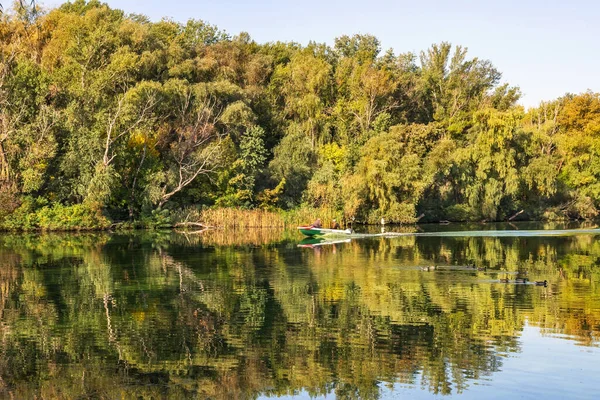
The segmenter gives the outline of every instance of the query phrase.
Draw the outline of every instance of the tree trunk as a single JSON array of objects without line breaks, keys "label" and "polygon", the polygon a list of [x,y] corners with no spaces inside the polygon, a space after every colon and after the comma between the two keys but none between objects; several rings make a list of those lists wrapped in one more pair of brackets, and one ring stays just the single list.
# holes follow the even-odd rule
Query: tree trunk
[{"label": "tree trunk", "polygon": [[4,151],[1,141],[0,143],[0,181],[8,181],[9,179],[9,168]]}]

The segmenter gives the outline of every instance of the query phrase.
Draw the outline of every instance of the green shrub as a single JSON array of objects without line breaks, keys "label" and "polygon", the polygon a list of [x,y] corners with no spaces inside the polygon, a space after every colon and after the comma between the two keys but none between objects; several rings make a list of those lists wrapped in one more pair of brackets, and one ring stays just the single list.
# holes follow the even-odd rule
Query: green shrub
[{"label": "green shrub", "polygon": [[57,203],[48,206],[43,199],[24,198],[21,205],[10,215],[5,218],[0,227],[9,230],[62,230],[66,231],[79,230],[94,230],[105,229],[109,227],[111,223],[102,213],[101,207],[97,204],[93,203],[85,203],[67,206]]},{"label": "green shrub", "polygon": [[134,226],[134,228],[148,228],[152,229],[169,228],[173,225],[170,211],[167,209],[160,210],[152,210],[151,214],[146,216],[142,217],[140,226]]},{"label": "green shrub", "polygon": [[457,204],[448,207],[445,209],[445,213],[446,217],[449,221],[458,222],[462,222],[471,221],[475,219],[470,206],[466,204]]}]

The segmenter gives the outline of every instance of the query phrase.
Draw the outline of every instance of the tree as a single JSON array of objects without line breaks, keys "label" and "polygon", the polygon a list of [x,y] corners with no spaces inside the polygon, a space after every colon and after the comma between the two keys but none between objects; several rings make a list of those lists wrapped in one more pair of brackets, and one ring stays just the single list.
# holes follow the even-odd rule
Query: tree
[{"label": "tree", "polygon": [[243,136],[240,145],[240,165],[243,176],[241,187],[250,194],[251,199],[254,193],[257,178],[262,173],[265,162],[267,158],[267,151],[265,148],[264,141],[265,131],[260,127],[256,126],[247,130]]},{"label": "tree", "polygon": [[468,178],[469,182],[465,185],[465,192],[470,206],[484,219],[497,220],[500,215],[514,210],[513,201],[517,198],[522,178],[519,172],[524,161],[520,158],[518,149],[522,147],[519,142],[521,134],[520,129],[523,113],[519,110],[504,113],[493,110],[484,110],[475,114],[475,121],[472,129],[473,141],[464,153],[465,167],[472,167],[472,175]]},{"label": "tree", "polygon": [[253,205],[257,186],[257,178],[262,174],[267,157],[267,151],[265,147],[264,140],[265,132],[260,126],[254,126],[247,129],[241,136],[238,158],[233,161],[230,166],[221,173],[220,178],[226,180],[223,191],[225,193],[216,200],[216,204],[220,206],[242,206],[249,207]]},{"label": "tree", "polygon": [[572,200],[569,206],[571,213],[586,218],[594,217],[599,214],[600,204],[600,155],[598,149],[600,149],[600,94],[588,92],[574,96],[568,96],[563,100],[561,110],[557,116],[557,122],[559,126],[558,149],[561,158],[559,179],[565,184],[570,192],[569,196]]},{"label": "tree", "polygon": [[174,110],[174,117],[170,124],[165,126],[157,144],[164,154],[164,169],[155,176],[155,186],[151,195],[154,203],[160,208],[171,198],[193,182],[198,176],[207,176],[215,172],[220,165],[222,147],[221,146],[222,135],[218,132],[216,124],[219,119],[219,112],[213,100],[209,98],[198,96],[197,90],[183,86],[181,82],[176,82],[166,88],[169,93],[171,103]]},{"label": "tree", "polygon": [[334,45],[334,50],[337,56],[341,58],[357,58],[361,63],[365,63],[369,64],[373,62],[381,51],[380,42],[377,38],[371,35],[366,35],[356,34],[351,37],[346,35],[335,38]]},{"label": "tree", "polygon": [[293,124],[288,129],[287,133],[278,145],[274,148],[274,157],[269,166],[272,175],[277,181],[281,181],[285,179],[286,184],[281,199],[284,206],[291,207],[297,205],[301,200],[303,193],[316,165],[317,157],[313,150],[311,141],[304,133],[300,126]]},{"label": "tree", "polygon": [[469,119],[468,113],[474,111],[485,98],[488,92],[496,86],[502,75],[488,60],[467,59],[467,49],[460,46],[456,46],[453,53],[451,44],[446,42],[439,44],[434,44],[426,51],[421,52],[420,58],[421,62],[422,76],[431,103],[430,118],[437,121],[444,121],[449,124],[451,129],[459,133],[463,132],[464,127],[468,125]]},{"label": "tree", "polygon": [[[367,140],[377,118],[387,113],[388,117],[390,112],[399,105],[393,96],[398,85],[390,72],[384,69],[380,69],[370,64],[361,65],[354,59],[343,60],[337,71],[338,79],[346,90],[341,95],[336,106],[336,111],[341,114],[350,115],[354,123],[348,129],[351,133],[344,139],[350,143],[354,142],[360,144]],[[345,73],[339,73],[345,69],[349,71]]]},{"label": "tree", "polygon": [[[15,2],[19,7],[24,8],[29,6],[30,7],[35,7],[36,1],[36,0],[25,1],[23,0],[16,0]],[[2,13],[3,9],[3,3],[0,3],[0,13]]]},{"label": "tree", "polygon": [[[351,180],[364,187],[358,191],[366,194],[359,209],[369,222],[376,222],[383,216],[389,221],[398,222],[413,222],[416,216],[416,208],[428,183],[431,178],[423,174],[423,158],[426,148],[420,145],[419,141],[435,134],[435,130],[429,126],[419,125],[393,126],[389,132],[382,133],[369,140],[361,151],[361,155],[356,168],[356,173]],[[352,185],[352,190],[357,191],[356,185]]]},{"label": "tree", "polygon": [[273,90],[281,93],[286,116],[294,122],[298,128],[305,132],[313,149],[321,142],[327,130],[328,120],[328,107],[330,103],[332,87],[331,73],[332,69],[331,65],[324,59],[307,50],[295,54],[287,65],[276,68],[272,80],[274,86]]}]

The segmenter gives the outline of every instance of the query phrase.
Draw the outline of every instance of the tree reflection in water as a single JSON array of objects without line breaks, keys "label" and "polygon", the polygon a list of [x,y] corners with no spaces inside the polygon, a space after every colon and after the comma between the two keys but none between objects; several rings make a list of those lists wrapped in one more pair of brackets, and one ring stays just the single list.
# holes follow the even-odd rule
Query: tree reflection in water
[{"label": "tree reflection in water", "polygon": [[[544,237],[413,237],[368,239],[301,249],[296,234],[256,230],[239,235],[223,232],[200,235],[148,232],[125,235],[94,234],[76,235],[0,235],[0,394],[17,398],[130,397],[185,397],[238,398],[306,392],[311,395],[333,393],[340,398],[378,398],[383,384],[420,385],[434,394],[461,393],[482,378],[491,379],[502,367],[505,355],[521,351],[519,338],[526,321],[549,335],[561,334],[585,346],[597,345],[600,319],[600,293],[597,287],[600,245],[594,236]],[[527,276],[530,281],[548,279],[548,287],[497,283],[503,277]],[[420,266],[448,266],[425,272]],[[486,267],[485,271],[466,266]]]}]

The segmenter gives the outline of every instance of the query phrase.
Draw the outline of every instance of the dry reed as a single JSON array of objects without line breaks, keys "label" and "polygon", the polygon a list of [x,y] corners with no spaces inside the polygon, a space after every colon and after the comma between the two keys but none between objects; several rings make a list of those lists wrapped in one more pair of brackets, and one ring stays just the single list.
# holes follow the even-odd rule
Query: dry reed
[{"label": "dry reed", "polygon": [[238,229],[245,228],[287,228],[310,224],[317,218],[321,219],[324,227],[328,227],[332,225],[332,220],[336,219],[343,225],[340,213],[331,209],[303,207],[289,211],[271,211],[259,209],[221,208],[198,209],[192,208],[186,209],[179,212],[175,216],[175,222],[198,222],[211,227]]},{"label": "dry reed", "polygon": [[278,213],[257,209],[251,210],[235,208],[217,208],[215,209],[205,209],[200,212],[200,220],[203,224],[215,227],[232,228],[285,228],[283,217]]}]

